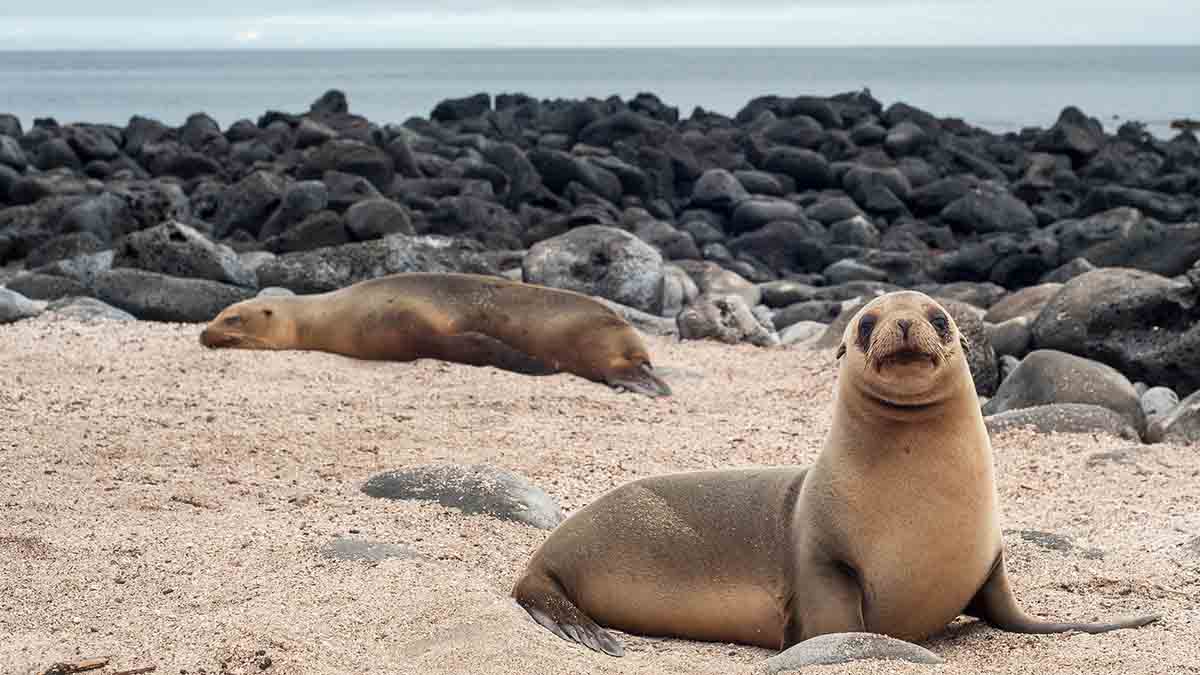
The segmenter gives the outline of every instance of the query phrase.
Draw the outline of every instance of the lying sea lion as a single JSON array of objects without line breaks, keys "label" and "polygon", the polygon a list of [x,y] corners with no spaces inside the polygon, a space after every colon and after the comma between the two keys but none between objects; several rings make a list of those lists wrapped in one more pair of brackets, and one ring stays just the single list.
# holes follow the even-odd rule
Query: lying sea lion
[{"label": "lying sea lion", "polygon": [[429,358],[538,375],[567,372],[617,388],[653,397],[671,395],[670,386],[655,374],[648,351],[637,331],[612,309],[582,294],[488,276],[465,274],[403,273],[364,281],[335,291],[310,295],[260,297],[231,305],[210,322],[200,335],[200,342],[209,348],[290,349],[323,351],[364,359],[403,361]]},{"label": "lying sea lion", "polygon": [[833,425],[813,466],[700,471],[645,478],[614,489],[563,521],[534,555],[511,593],[535,621],[561,637],[618,657],[624,649],[601,625],[637,634],[740,643],[783,649],[819,634],[872,631],[911,641],[926,639],[965,612],[1001,629],[1023,633],[1100,632],[1143,625],[1158,618],[1151,616],[1100,623],[1046,623],[1020,609],[1006,576],[991,447],[965,354],[967,344],[950,315],[926,294],[905,291],[882,296],[867,304],[846,328],[838,354],[840,364]]}]

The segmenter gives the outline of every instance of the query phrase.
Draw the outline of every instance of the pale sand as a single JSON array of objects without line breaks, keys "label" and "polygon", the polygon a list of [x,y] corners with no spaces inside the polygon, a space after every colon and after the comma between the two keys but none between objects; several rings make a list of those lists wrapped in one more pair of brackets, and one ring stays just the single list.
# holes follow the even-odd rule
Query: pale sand
[{"label": "pale sand", "polygon": [[[260,672],[261,651],[271,660],[267,673],[743,673],[774,652],[741,646],[617,635],[627,645],[624,659],[599,655],[559,639],[533,623],[507,598],[511,585],[546,532],[430,504],[389,502],[363,496],[359,486],[374,472],[434,462],[488,463],[522,473],[558,499],[568,514],[611,487],[635,478],[674,470],[810,462],[827,428],[834,373],[831,353],[649,339],[659,365],[670,368],[675,397],[656,401],[618,393],[569,375],[537,378],[444,363],[368,363],[325,354],[207,351],[197,343],[198,326],[71,322],[48,316],[0,328],[0,665],[4,673],[35,672],[55,661],[111,654],[113,671],[155,665],[160,673]],[[1019,636],[960,619],[945,635],[925,643],[948,662],[938,667],[869,663],[816,669],[821,673],[1200,673],[1200,453],[1193,447],[1135,445],[1106,436],[1039,437],[1014,431],[994,439],[1005,528],[1045,530],[1070,537],[1080,549],[1102,549],[1102,559],[1048,550],[1012,534],[1006,538],[1016,590],[1026,607],[1041,616],[1082,620],[1159,611],[1165,619],[1149,628],[1099,635]],[[420,557],[376,563],[332,562],[318,552],[336,535],[406,545]]]}]

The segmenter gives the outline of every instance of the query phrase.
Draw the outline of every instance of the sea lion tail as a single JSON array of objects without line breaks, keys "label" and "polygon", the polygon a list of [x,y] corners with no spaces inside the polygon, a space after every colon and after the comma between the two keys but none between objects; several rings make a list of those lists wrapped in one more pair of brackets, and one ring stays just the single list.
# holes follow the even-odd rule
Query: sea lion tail
[{"label": "sea lion tail", "polygon": [[567,597],[559,583],[544,572],[530,571],[515,586],[512,595],[520,606],[538,623],[562,639],[579,643],[595,651],[601,652],[620,658],[624,653],[623,645],[597,624],[581,610]]}]

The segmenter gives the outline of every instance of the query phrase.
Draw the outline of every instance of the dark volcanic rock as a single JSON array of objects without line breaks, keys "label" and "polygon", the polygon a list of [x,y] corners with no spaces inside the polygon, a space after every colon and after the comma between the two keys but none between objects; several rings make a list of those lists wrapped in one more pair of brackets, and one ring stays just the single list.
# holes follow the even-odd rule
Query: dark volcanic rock
[{"label": "dark volcanic rock", "polygon": [[483,248],[478,242],[434,236],[410,237],[403,235],[391,235],[375,240],[281,255],[262,264],[258,269],[258,279],[261,287],[275,286],[286,288],[297,293],[319,293],[338,289],[364,280],[402,272],[454,272],[496,274],[496,269],[482,256]]},{"label": "dark volcanic rock", "polygon": [[778,220],[728,241],[728,247],[733,253],[749,255],[776,270],[818,272],[824,267],[824,251],[829,241],[828,233],[819,223],[799,215],[795,220]]},{"label": "dark volcanic rock", "polygon": [[336,171],[328,171],[321,177],[328,190],[328,207],[340,211],[344,211],[360,201],[384,198],[383,196],[368,179],[359,176]]},{"label": "dark volcanic rock", "polygon": [[1089,215],[1120,207],[1130,207],[1135,208],[1155,218],[1168,222],[1180,222],[1186,219],[1192,211],[1190,205],[1185,201],[1158,192],[1118,185],[1104,185],[1090,191],[1079,208],[1080,215]]},{"label": "dark volcanic rock", "polygon": [[428,220],[428,233],[457,237],[468,237],[479,241],[489,249],[522,249],[522,225],[516,216],[499,204],[471,196],[445,197],[438,201]]},{"label": "dark volcanic rock", "polygon": [[802,208],[793,202],[787,200],[762,197],[755,197],[740,203],[733,213],[730,225],[731,234],[738,234],[755,230],[769,223],[776,221],[799,221],[804,217]]},{"label": "dark volcanic rock", "polygon": [[351,242],[351,237],[340,214],[326,210],[313,214],[302,221],[290,227],[282,233],[265,241],[264,246],[269,252],[278,253],[295,252],[342,245]]},{"label": "dark volcanic rock", "polygon": [[912,188],[906,176],[897,169],[880,169],[864,166],[855,166],[848,171],[843,178],[843,187],[866,212],[888,215],[907,213],[906,201],[911,197]]},{"label": "dark volcanic rock", "polygon": [[132,233],[118,243],[112,265],[116,268],[133,268],[172,276],[204,279],[251,288],[257,287],[256,275],[243,267],[236,253],[227,246],[214,243],[189,226],[172,221],[156,227]]},{"label": "dark volcanic rock", "polygon": [[1059,283],[1045,283],[1016,291],[999,300],[994,304],[990,306],[984,320],[990,323],[1001,323],[1019,317],[1026,317],[1032,320],[1036,319],[1046,304],[1061,291],[1063,285]]},{"label": "dark volcanic rock", "polygon": [[0,135],[0,165],[4,165],[12,168],[18,171],[23,171],[29,163],[26,154],[16,139],[4,135]]},{"label": "dark volcanic rock", "polygon": [[443,100],[437,104],[431,113],[431,119],[440,122],[449,122],[465,120],[481,116],[489,111],[492,105],[491,96],[486,93],[478,93],[467,97]]},{"label": "dark volcanic rock", "polygon": [[1170,387],[1185,395],[1200,388],[1200,307],[1195,286],[1142,271],[1119,268],[1101,268],[1071,279],[1041,312],[1033,326],[1034,346],[1040,349],[1058,349],[1106,363],[1132,378]]},{"label": "dark volcanic rock", "polygon": [[392,158],[380,148],[353,140],[339,139],[323,144],[314,150],[301,169],[300,178],[322,178],[329,170],[363,177],[370,181],[378,190],[383,191],[389,188],[395,175],[395,168]]},{"label": "dark volcanic rock", "polygon": [[710,208],[722,211],[730,211],[740,203],[750,197],[749,193],[739,180],[731,173],[722,169],[710,169],[701,176],[694,186],[691,199],[693,205],[702,208]]},{"label": "dark volcanic rock", "polygon": [[1062,111],[1055,125],[1039,137],[1035,144],[1035,150],[1052,153],[1069,155],[1077,164],[1081,164],[1099,151],[1104,141],[1102,126],[1095,120],[1090,118],[1077,108],[1070,106]]},{"label": "dark volcanic rock", "polygon": [[94,291],[97,298],[113,306],[126,311],[142,320],[197,323],[209,321],[227,306],[254,296],[254,292],[248,289],[208,280],[180,278],[129,268],[121,268],[101,273],[96,279]]},{"label": "dark volcanic rock", "polygon": [[983,408],[984,416],[1040,405],[1071,403],[1098,405],[1119,413],[1130,426],[1142,433],[1146,429],[1145,419],[1138,394],[1129,380],[1114,368],[1101,363],[1060,351],[1040,349],[1030,353],[1004,382]]},{"label": "dark volcanic rock", "polygon": [[325,183],[318,181],[300,181],[287,186],[278,205],[259,231],[259,238],[265,240],[278,235],[312,215],[325,209],[329,202],[329,190]]},{"label": "dark volcanic rock", "polygon": [[657,250],[625,231],[605,226],[585,226],[540,242],[531,247],[523,262],[523,279],[527,282],[603,297],[652,314],[661,312],[664,271],[662,257]]},{"label": "dark volcanic rock", "polygon": [[214,235],[218,238],[223,238],[239,228],[253,236],[257,236],[272,212],[280,202],[285,189],[285,181],[278,176],[264,171],[256,171],[224,191],[220,200],[220,207],[214,222]]},{"label": "dark volcanic rock", "polygon": [[36,272],[21,273],[7,282],[7,288],[30,299],[47,301],[74,296],[85,296],[91,293],[90,289],[75,279],[66,277]]},{"label": "dark volcanic rock", "polygon": [[41,267],[55,261],[99,252],[109,247],[90,231],[68,233],[54,238],[32,250],[25,259],[26,268],[31,269]]},{"label": "dark volcanic rock", "polygon": [[487,465],[432,465],[387,472],[373,476],[362,486],[362,491],[369,496],[388,499],[431,501],[472,515],[481,514],[508,521],[522,523],[544,530],[551,530],[564,520],[564,516],[555,500],[521,476]]},{"label": "dark volcanic rock", "polygon": [[769,171],[789,176],[796,182],[797,189],[822,189],[832,184],[832,174],[827,160],[820,154],[811,150],[789,147],[776,147],[769,151],[762,167]]},{"label": "dark volcanic rock", "polygon": [[346,226],[356,240],[365,241],[392,234],[415,235],[409,211],[398,203],[385,199],[359,201],[347,210],[345,216]]},{"label": "dark volcanic rock", "polygon": [[945,207],[941,213],[942,220],[950,224],[960,231],[981,234],[997,232],[1023,232],[1037,227],[1037,218],[1025,203],[1013,196],[1004,188],[991,183],[981,183],[958,199]]},{"label": "dark volcanic rock", "polygon": [[1184,273],[1200,256],[1200,223],[1188,223],[1168,225],[1146,217],[1137,209],[1122,207],[1099,213],[1083,219],[1064,220],[1044,230],[1059,242],[1061,259],[1083,258],[1098,267],[1125,267],[1146,270],[1165,276],[1175,276]]}]

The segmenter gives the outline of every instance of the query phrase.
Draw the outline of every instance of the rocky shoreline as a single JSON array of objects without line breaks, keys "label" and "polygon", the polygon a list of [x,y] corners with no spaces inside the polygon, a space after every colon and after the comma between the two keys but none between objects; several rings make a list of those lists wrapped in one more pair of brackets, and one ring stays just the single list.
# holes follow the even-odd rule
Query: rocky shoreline
[{"label": "rocky shoreline", "polygon": [[1200,142],[1189,129],[1164,142],[1129,122],[1111,134],[1077,108],[1066,108],[1052,127],[998,135],[900,103],[883,104],[864,91],[827,97],[760,97],[731,118],[696,109],[688,118],[649,93],[626,100],[536,100],[520,95],[478,95],[440,102],[426,118],[384,125],[353,114],[343,93],[329,90],[302,115],[275,111],[224,128],[200,113],[176,129],[138,115],[123,128],[39,120],[28,130],[12,115],[0,117],[0,324],[49,311],[82,317],[205,322],[225,306],[265,290],[316,293],[395,271],[456,271],[503,275],[603,297],[646,332],[795,348],[825,347],[862,298],[900,287],[920,289],[944,301],[973,342],[972,367],[990,425],[1030,425],[1043,430],[1102,430],[1147,441],[1200,442]]}]

